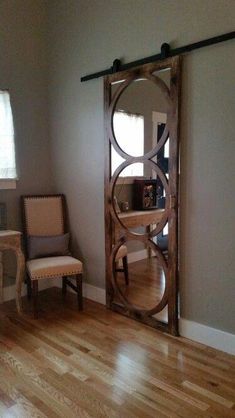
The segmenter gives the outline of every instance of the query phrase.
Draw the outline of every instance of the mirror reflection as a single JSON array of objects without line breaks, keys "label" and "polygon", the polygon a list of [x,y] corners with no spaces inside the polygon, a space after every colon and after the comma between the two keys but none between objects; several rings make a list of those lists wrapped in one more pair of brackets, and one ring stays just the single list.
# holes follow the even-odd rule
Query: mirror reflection
[{"label": "mirror reflection", "polygon": [[[155,147],[157,142],[158,128],[159,123],[166,123],[168,104],[164,93],[159,86],[147,79],[141,79],[134,81],[124,90],[117,101],[113,117],[113,129],[116,140],[121,149],[129,155],[136,157],[141,156],[149,152]],[[170,69],[159,71],[155,73],[166,85],[169,85],[170,77]],[[120,156],[118,163],[117,156],[113,158],[112,169],[113,173],[117,167],[123,160]],[[112,95],[114,94],[123,82],[121,83],[116,83],[112,85]]]},{"label": "mirror reflection", "polygon": [[[167,261],[168,253],[168,223],[165,223],[166,196],[168,192],[167,181],[169,177],[168,167],[170,138],[166,137],[165,143],[159,150],[152,160],[160,169],[165,176],[161,177],[150,163],[139,162],[130,164],[119,174],[114,189],[114,206],[121,225],[114,223],[114,242],[115,244],[123,233],[123,227],[136,234],[136,239],[130,240],[121,246],[116,256],[115,269],[114,273],[116,284],[116,288],[114,301],[123,306],[127,303],[141,310],[150,310],[156,307],[162,299],[166,286],[166,278],[163,266],[163,262],[156,251],[149,245],[138,239],[140,235],[152,233],[158,227],[162,229],[151,241],[158,246],[164,259]],[[129,155],[135,157],[142,156],[155,148],[164,134],[167,121],[168,103],[164,93],[159,86],[149,80],[142,78],[131,83],[122,93],[118,99],[113,117],[113,129],[116,140],[121,149]],[[112,175],[124,160],[111,144],[111,171]],[[166,85],[170,87],[170,70],[166,70],[153,73],[163,80]],[[168,306],[152,316],[163,322],[168,323]],[[123,81],[112,85],[112,94],[115,94]]]},{"label": "mirror reflection", "polygon": [[105,120],[107,144],[107,167],[105,181],[106,246],[107,284],[107,305],[112,309],[153,327],[168,331],[174,335],[178,333],[177,322],[178,318],[176,294],[178,290],[177,275],[178,266],[177,261],[178,245],[176,233],[177,227],[178,176],[175,169],[178,165],[178,137],[177,133],[180,71],[180,61],[177,56],[161,62],[153,63],[110,75],[105,81]]},{"label": "mirror reflection", "polygon": [[162,219],[165,214],[166,198],[166,191],[162,181],[155,171],[151,166],[145,163],[135,163],[129,165],[122,171],[118,177],[114,188],[115,204],[117,215],[123,225],[132,232],[140,234],[144,234],[147,232],[151,232]]},{"label": "mirror reflection", "polygon": [[[162,299],[165,289],[166,283],[166,279],[163,267],[157,253],[152,249],[150,245],[146,246],[144,243],[137,240],[130,240],[121,246],[116,255],[115,272],[114,271],[117,287],[119,290],[129,303],[139,309],[149,310],[154,308]],[[122,298],[121,298],[116,291],[115,301],[116,303],[123,304]],[[164,319],[167,320],[166,315],[164,315]]]}]

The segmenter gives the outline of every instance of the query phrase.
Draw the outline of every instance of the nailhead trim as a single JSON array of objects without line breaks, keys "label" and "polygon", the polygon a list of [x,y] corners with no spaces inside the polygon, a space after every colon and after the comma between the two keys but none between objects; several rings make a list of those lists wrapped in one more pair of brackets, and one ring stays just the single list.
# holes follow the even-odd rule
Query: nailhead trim
[{"label": "nailhead trim", "polygon": [[[29,271],[30,276],[32,280],[39,279],[54,277],[61,277],[62,275],[61,273],[50,274],[49,276],[49,274],[41,276],[34,276],[32,277]],[[63,272],[63,277],[65,275],[71,275],[82,274],[82,269],[81,271],[65,272]]]}]

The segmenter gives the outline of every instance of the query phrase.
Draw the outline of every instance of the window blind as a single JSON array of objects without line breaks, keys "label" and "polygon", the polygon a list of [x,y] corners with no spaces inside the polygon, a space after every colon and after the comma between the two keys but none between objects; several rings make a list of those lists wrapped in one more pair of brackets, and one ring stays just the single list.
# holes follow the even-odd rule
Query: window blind
[{"label": "window blind", "polygon": [[[144,153],[144,117],[141,115],[137,115],[129,113],[122,111],[115,111],[113,119],[114,129],[115,135],[117,139],[119,145],[121,149],[125,150],[126,153],[132,156],[142,156]],[[143,163],[136,163],[128,166],[120,173],[120,177],[128,177],[143,176]],[[116,169],[124,160],[116,151],[112,146],[111,150],[112,154],[112,175]]]},{"label": "window blind", "polygon": [[15,179],[17,178],[15,158],[15,152],[14,131],[12,111],[10,101],[10,97],[9,92],[4,90],[0,90],[0,179]]}]

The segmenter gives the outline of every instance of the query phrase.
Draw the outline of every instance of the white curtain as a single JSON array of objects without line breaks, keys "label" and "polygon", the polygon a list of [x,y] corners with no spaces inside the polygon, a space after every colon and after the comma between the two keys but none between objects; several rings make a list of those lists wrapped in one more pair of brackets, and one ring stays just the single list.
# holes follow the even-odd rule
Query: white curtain
[{"label": "white curtain", "polygon": [[[130,114],[122,111],[115,111],[113,119],[114,130],[115,136],[120,147],[124,151],[128,154],[135,157],[144,155],[144,117],[141,115]],[[138,176],[143,176],[143,163],[136,163],[127,167],[120,175],[121,177]],[[115,150],[112,146],[112,175],[116,169],[124,160]]]},{"label": "white curtain", "polygon": [[10,101],[10,97],[8,91],[0,91],[0,179],[15,179],[17,176],[16,172],[15,155],[14,133],[13,120],[11,106]]}]

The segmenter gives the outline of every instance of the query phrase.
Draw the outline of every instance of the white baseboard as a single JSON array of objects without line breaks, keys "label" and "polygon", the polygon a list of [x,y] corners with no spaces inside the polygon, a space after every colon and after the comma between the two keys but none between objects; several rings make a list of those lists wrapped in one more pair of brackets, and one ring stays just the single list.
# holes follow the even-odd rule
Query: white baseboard
[{"label": "white baseboard", "polygon": [[[86,298],[101,304],[105,305],[106,303],[106,293],[105,289],[98,287],[95,286],[85,282],[83,282],[83,296]],[[62,288],[62,281],[60,280],[55,283],[54,286]],[[69,292],[75,293],[69,286],[67,288]]]},{"label": "white baseboard", "polygon": [[[106,303],[106,294],[105,289],[97,287],[87,283],[83,283],[83,293],[84,297],[99,303],[104,304]],[[61,288],[62,286],[62,280],[60,279],[47,279],[49,280],[45,280],[39,281],[39,291],[42,290],[53,287],[57,287]],[[12,286],[4,287],[3,290],[3,301],[6,302],[15,299],[16,292],[15,285],[10,285]],[[26,285],[22,284],[22,296],[25,296],[27,294],[27,290]],[[69,291],[73,292],[73,291],[69,286],[68,289]]]},{"label": "white baseboard", "polygon": [[[16,291],[15,285],[11,285],[3,288],[3,300],[4,302],[9,301],[13,299],[15,299]],[[58,285],[58,279],[47,279],[49,280],[45,280],[39,281],[39,290],[43,290],[48,288],[53,287]],[[23,284],[22,287],[22,296],[25,296],[27,293],[27,289],[25,284]]]},{"label": "white baseboard", "polygon": [[230,333],[219,330],[199,323],[197,323],[180,317],[179,324],[180,335],[187,338],[206,345],[225,352],[235,355],[235,335]]},{"label": "white baseboard", "polygon": [[106,294],[105,289],[94,286],[87,283],[84,283],[83,293],[85,298],[89,299],[102,304],[105,305],[106,301]]},{"label": "white baseboard", "polygon": [[[219,350],[226,352],[230,354],[235,355],[235,335],[230,333],[219,330],[205,325],[188,320],[183,318],[179,318],[179,324],[180,334],[181,336],[206,345]],[[84,283],[83,289],[84,291],[84,297],[96,302],[103,304],[105,304],[106,295],[105,294],[105,289],[97,287],[87,283]],[[41,282],[39,282],[39,291],[54,286],[61,287],[61,280],[55,279],[51,279],[48,281],[44,280]],[[4,288],[4,301],[8,301],[15,298],[15,285],[14,285]],[[26,286],[23,286],[22,291],[22,296],[26,295]]]}]

